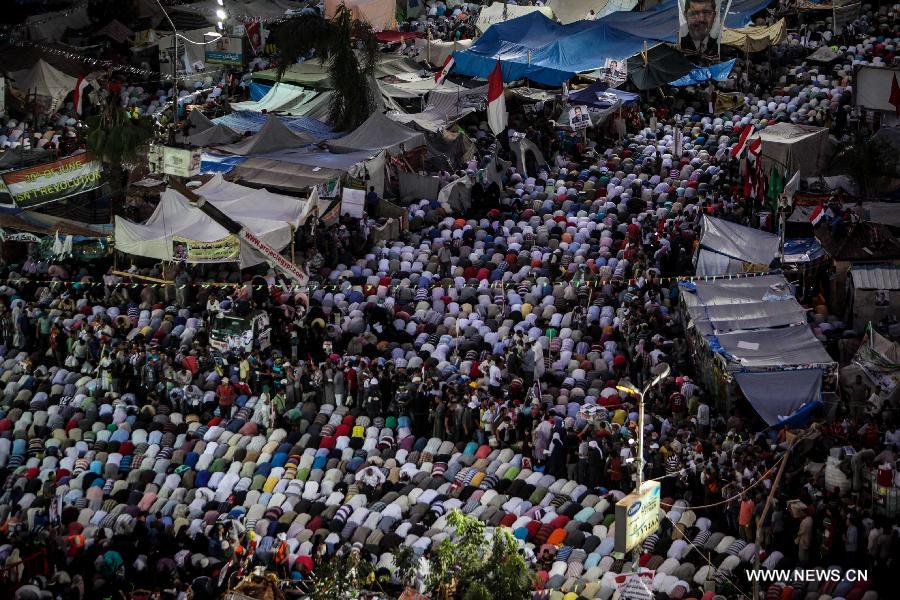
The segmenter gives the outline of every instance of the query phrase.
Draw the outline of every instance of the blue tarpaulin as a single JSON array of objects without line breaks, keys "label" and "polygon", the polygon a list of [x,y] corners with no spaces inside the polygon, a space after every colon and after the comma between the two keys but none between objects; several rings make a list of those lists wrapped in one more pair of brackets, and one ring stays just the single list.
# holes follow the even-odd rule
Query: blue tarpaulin
[{"label": "blue tarpaulin", "polygon": [[[678,14],[676,0],[667,0],[653,10],[644,12],[618,11],[596,21],[579,21],[566,25],[560,25],[538,12],[493,25],[467,50],[454,53],[454,72],[475,77],[487,78],[499,58],[505,82],[526,79],[546,85],[558,86],[578,73],[602,68],[607,58],[623,60],[640,52],[645,43],[674,42],[676,38]],[[740,27],[746,25],[754,13],[765,8],[772,0],[734,0],[725,23],[730,27]]]},{"label": "blue tarpaulin", "polygon": [[259,83],[252,82],[249,87],[250,97],[251,101],[259,101],[263,97],[270,91],[272,86]]},{"label": "blue tarpaulin", "polygon": [[200,170],[201,174],[216,173],[224,174],[230,172],[236,166],[247,160],[247,156],[227,155],[221,155],[213,153],[205,152],[201,156],[201,166]]},{"label": "blue tarpaulin", "polygon": [[[334,133],[328,125],[314,118],[305,116],[291,117],[280,116],[279,119],[291,130],[298,133],[306,133],[318,139],[332,139],[343,136],[343,133]],[[248,131],[255,133],[259,131],[265,123],[269,115],[250,111],[236,111],[224,116],[212,120],[215,124],[221,123],[242,134]]]},{"label": "blue tarpaulin", "polygon": [[585,105],[603,110],[612,107],[618,99],[624,105],[628,105],[636,101],[640,94],[627,92],[613,88],[608,87],[607,84],[598,81],[583,89],[569,95],[569,104],[574,105]]},{"label": "blue tarpaulin", "polygon": [[694,69],[686,75],[674,81],[670,82],[671,86],[679,87],[698,84],[710,80],[725,81],[733,69],[736,59],[733,59],[725,62],[716,64],[706,67],[698,67]]}]

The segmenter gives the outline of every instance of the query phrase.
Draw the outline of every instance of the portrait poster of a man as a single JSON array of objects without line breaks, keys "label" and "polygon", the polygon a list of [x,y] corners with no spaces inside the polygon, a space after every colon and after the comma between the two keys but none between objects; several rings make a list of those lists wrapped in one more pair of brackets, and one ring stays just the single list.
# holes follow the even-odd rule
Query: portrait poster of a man
[{"label": "portrait poster of a man", "polygon": [[717,57],[719,53],[719,39],[722,25],[721,0],[679,0],[679,47],[686,55],[697,54],[707,57]]}]

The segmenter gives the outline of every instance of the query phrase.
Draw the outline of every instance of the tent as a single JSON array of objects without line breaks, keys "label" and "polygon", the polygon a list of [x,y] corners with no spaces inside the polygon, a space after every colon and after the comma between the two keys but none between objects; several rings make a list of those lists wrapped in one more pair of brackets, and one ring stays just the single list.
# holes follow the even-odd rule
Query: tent
[{"label": "tent", "polygon": [[594,20],[618,11],[632,11],[637,4],[637,0],[550,0],[548,5],[552,10],[557,20],[562,24],[566,24],[585,19],[592,9],[594,12]]},{"label": "tent", "polygon": [[696,275],[701,276],[715,276],[739,273],[754,269],[766,269],[779,254],[780,240],[779,236],[724,220],[704,215],[702,230],[696,260]]},{"label": "tent", "polygon": [[848,311],[853,328],[857,331],[864,330],[869,322],[876,324],[886,318],[900,314],[900,264],[862,264],[850,266],[848,279],[851,290],[848,305]]},{"label": "tent", "polygon": [[[201,246],[205,244],[210,251],[207,258],[193,262],[238,262],[243,269],[265,261],[263,256],[237,239],[225,228],[201,210],[190,204],[184,196],[170,188],[164,191],[155,211],[145,223],[138,224],[119,217],[115,218],[115,239],[116,249],[126,253],[161,260],[172,260],[174,244]],[[289,245],[293,235],[293,228],[299,226],[305,202],[295,198],[271,193],[264,189],[253,189],[225,181],[217,175],[194,191],[227,216],[250,231],[271,247],[281,250]]]},{"label": "tent", "polygon": [[648,50],[646,60],[642,53],[628,58],[627,65],[628,76],[639,90],[646,90],[663,86],[686,76],[694,70],[695,66],[678,50],[672,46],[666,45],[658,45]]},{"label": "tent", "polygon": [[469,89],[452,86],[440,86],[429,94],[425,110],[419,113],[410,114],[393,111],[388,113],[388,117],[397,122],[415,126],[429,132],[439,132],[452,123],[471,113],[482,109],[485,103],[487,95],[487,86]]},{"label": "tent", "polygon": [[240,133],[250,132],[254,133],[259,132],[270,118],[276,118],[293,132],[300,134],[306,134],[314,138],[323,139],[341,136],[331,131],[330,127],[321,121],[309,116],[281,116],[269,115],[247,111],[239,111],[214,119],[213,124],[223,124]]},{"label": "tent", "polygon": [[797,301],[787,280],[779,274],[679,283],[683,319],[688,324],[687,337],[699,362],[698,370],[705,384],[721,398],[731,398],[734,390],[729,384],[732,380],[769,425],[773,425],[796,413],[801,407],[820,400],[823,384],[823,371],[832,371],[837,366],[807,325],[806,311]]},{"label": "tent", "polygon": [[326,146],[333,152],[340,153],[363,151],[375,151],[385,149],[392,155],[397,155],[425,145],[425,139],[424,135],[392,120],[380,112],[375,112],[361,126],[346,136],[326,142]]},{"label": "tent", "polygon": [[632,104],[639,98],[639,94],[624,91],[609,87],[606,83],[598,81],[588,86],[569,94],[569,105],[582,105],[603,110],[609,108],[619,102],[623,105],[628,105]]},{"label": "tent", "polygon": [[202,147],[218,145],[232,144],[241,138],[241,134],[226,126],[227,125],[217,124],[203,131],[188,137],[188,143],[193,146]]},{"label": "tent", "polygon": [[854,381],[857,375],[861,376],[872,391],[877,385],[881,390],[881,397],[886,401],[895,401],[900,400],[900,344],[891,341],[870,328],[850,364],[841,368],[840,375],[843,384],[847,385]]},{"label": "tent", "polygon": [[489,6],[483,6],[480,11],[476,23],[476,28],[478,32],[483,33],[492,25],[509,21],[516,18],[533,13],[539,12],[549,19],[553,20],[554,14],[551,8],[544,6],[521,6],[500,1],[496,1]]},{"label": "tent", "polygon": [[320,140],[306,133],[297,133],[288,128],[277,116],[270,115],[261,129],[250,137],[233,144],[221,148],[222,151],[245,156],[298,147],[315,143]]},{"label": "tent", "polygon": [[27,39],[36,42],[55,42],[62,39],[67,30],[76,30],[91,26],[91,20],[88,14],[88,3],[85,2],[67,7],[66,9],[54,12],[40,12],[26,18],[24,25],[27,30]]},{"label": "tent", "polygon": [[799,170],[802,177],[816,176],[820,174],[830,158],[831,153],[828,142],[829,132],[828,128],[788,123],[779,123],[765,127],[757,136],[762,140],[761,152],[762,172],[769,173],[772,164],[789,176]]},{"label": "tent", "polygon": [[721,81],[727,80],[736,62],[736,58],[728,61],[704,67],[696,67],[686,75],[676,80],[669,82],[669,85],[677,87],[700,84],[710,80]]},{"label": "tent", "polygon": [[279,82],[272,86],[266,94],[258,101],[247,101],[231,103],[232,111],[246,111],[261,112],[265,111],[270,113],[281,112],[287,112],[306,103],[319,93],[316,91],[307,89],[287,83]]},{"label": "tent", "polygon": [[418,38],[414,42],[416,53],[415,57],[418,62],[425,62],[437,66],[443,65],[448,57],[457,51],[462,51],[468,49],[475,41],[471,39],[464,39],[456,41],[450,41],[446,42],[438,40],[433,40]]},{"label": "tent", "polygon": [[376,30],[390,29],[395,20],[395,14],[396,4],[395,0],[324,0],[326,18],[332,18],[335,14],[338,7],[342,4],[350,11],[354,18],[368,23]]},{"label": "tent", "polygon": [[842,57],[840,53],[833,51],[830,47],[823,45],[806,58],[807,60],[822,63],[830,63]]},{"label": "tent", "polygon": [[783,18],[770,26],[749,26],[735,29],[725,28],[722,33],[720,44],[734,47],[746,52],[758,52],[780,44],[788,39],[785,19]]},{"label": "tent", "polygon": [[189,126],[189,135],[193,135],[207,130],[215,125],[201,110],[193,109],[188,114],[187,119]]},{"label": "tent", "polygon": [[[578,73],[602,68],[607,58],[623,60],[640,53],[646,43],[674,42],[676,38],[678,15],[677,0],[667,0],[651,10],[641,12],[625,11],[614,12],[594,21],[579,21],[564,25],[558,24],[539,12],[533,12],[518,18],[492,25],[468,50],[454,53],[456,72],[473,77],[487,78],[499,59],[503,65],[504,81],[527,79],[550,86],[558,86]],[[727,26],[738,27],[746,25],[752,15],[768,6],[771,0],[734,0],[725,21]],[[688,69],[660,81],[667,83],[687,73]]]},{"label": "tent", "polygon": [[427,150],[426,161],[426,169],[430,172],[444,170],[455,171],[464,167],[475,155],[475,147],[472,141],[463,133],[446,130],[426,134],[426,146]]},{"label": "tent", "polygon": [[14,86],[23,92],[51,98],[57,100],[62,100],[68,93],[73,92],[78,79],[68,75],[57,69],[42,59],[39,59],[35,65],[29,69],[13,72],[11,76]]}]

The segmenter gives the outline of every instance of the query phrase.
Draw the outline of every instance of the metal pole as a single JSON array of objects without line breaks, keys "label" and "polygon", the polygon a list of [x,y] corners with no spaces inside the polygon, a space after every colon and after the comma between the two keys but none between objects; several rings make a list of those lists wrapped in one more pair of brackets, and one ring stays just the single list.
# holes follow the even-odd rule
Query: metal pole
[{"label": "metal pole", "polygon": [[177,65],[178,61],[177,40],[177,32],[173,27],[173,56],[172,67],[173,89],[173,103],[174,113],[173,124],[176,130],[178,126],[178,100],[177,77]]},{"label": "metal pole", "polygon": [[[637,465],[636,488],[637,493],[640,494],[641,488],[643,481],[644,457],[644,398],[645,390],[638,395],[639,402],[638,405],[638,450]],[[633,549],[633,560],[632,571],[637,573],[641,552],[641,546],[639,545]]]}]

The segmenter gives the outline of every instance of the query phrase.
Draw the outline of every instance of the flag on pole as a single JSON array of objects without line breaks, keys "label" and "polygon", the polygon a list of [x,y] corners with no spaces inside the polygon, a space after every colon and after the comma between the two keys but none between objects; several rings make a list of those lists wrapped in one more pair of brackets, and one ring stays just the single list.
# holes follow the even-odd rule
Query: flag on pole
[{"label": "flag on pole", "polygon": [[731,150],[731,156],[734,158],[741,158],[747,148],[750,137],[754,130],[753,125],[745,127],[740,136],[738,141]]},{"label": "flag on pole", "polygon": [[455,61],[452,54],[447,57],[447,58],[442,68],[436,73],[435,77],[435,81],[437,85],[441,85],[445,80],[454,66]]},{"label": "flag on pole", "polygon": [[487,115],[489,127],[495,136],[499,135],[507,126],[508,115],[505,103],[502,70],[500,61],[498,60],[495,67],[488,78],[488,96]]},{"label": "flag on pole", "polygon": [[798,169],[794,174],[788,182],[784,186],[783,194],[787,197],[789,202],[792,202],[794,196],[799,189],[800,177],[800,173]]},{"label": "flag on pole", "polygon": [[890,94],[889,99],[889,103],[895,106],[896,115],[900,116],[900,85],[898,82],[896,74],[894,74],[892,81]]},{"label": "flag on pole", "polygon": [[810,215],[809,220],[813,226],[817,226],[820,221],[824,218],[825,212],[824,205],[820,204],[815,208]]},{"label": "flag on pole", "polygon": [[85,79],[84,75],[80,75],[76,84],[73,95],[73,104],[75,113],[79,115],[83,114],[85,103],[86,89],[89,84]]}]

